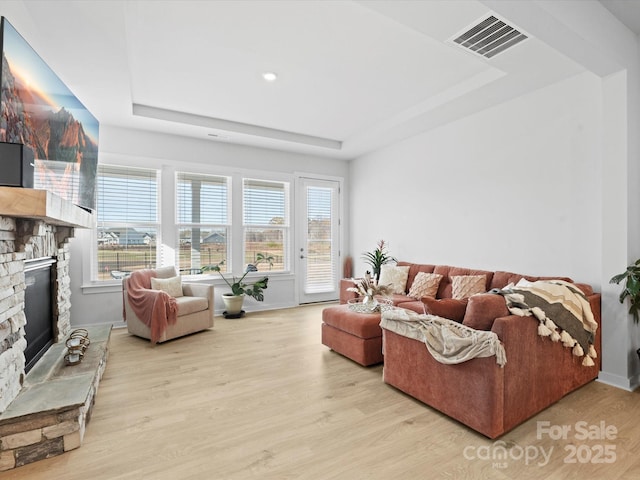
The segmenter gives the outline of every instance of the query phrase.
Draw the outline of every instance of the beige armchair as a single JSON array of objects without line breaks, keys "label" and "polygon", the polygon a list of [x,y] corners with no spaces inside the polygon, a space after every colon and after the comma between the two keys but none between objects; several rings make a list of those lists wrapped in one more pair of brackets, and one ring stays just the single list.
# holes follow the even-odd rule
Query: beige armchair
[{"label": "beige armchair", "polygon": [[[159,343],[213,327],[214,323],[214,287],[210,285],[184,282],[182,286],[183,296],[176,296],[177,310],[177,322],[167,325],[157,342]],[[151,340],[151,328],[137,316],[129,301],[128,288],[128,278],[123,278],[123,293],[124,313],[129,333],[144,338]],[[176,277],[175,267],[163,267],[155,270],[155,278],[164,279]]]}]

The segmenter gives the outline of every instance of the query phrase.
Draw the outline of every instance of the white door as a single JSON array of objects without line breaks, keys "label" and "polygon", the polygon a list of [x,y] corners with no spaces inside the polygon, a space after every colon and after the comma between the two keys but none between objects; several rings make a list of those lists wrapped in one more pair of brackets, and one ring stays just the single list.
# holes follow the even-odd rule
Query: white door
[{"label": "white door", "polygon": [[300,201],[298,210],[297,255],[299,277],[299,303],[306,303],[326,301],[338,299],[339,295],[338,287],[340,255],[339,214],[339,200],[340,186],[338,181],[303,178],[299,178]]}]

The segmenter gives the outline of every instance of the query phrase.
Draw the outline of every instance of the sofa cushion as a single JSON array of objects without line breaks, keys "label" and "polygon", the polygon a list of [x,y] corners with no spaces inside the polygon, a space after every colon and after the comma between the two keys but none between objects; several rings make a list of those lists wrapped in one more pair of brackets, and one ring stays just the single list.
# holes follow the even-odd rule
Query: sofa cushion
[{"label": "sofa cushion", "polygon": [[507,316],[510,314],[503,296],[495,294],[485,294],[475,295],[469,298],[465,314],[462,323],[467,326],[479,330],[491,330],[494,320],[499,317]]},{"label": "sofa cushion", "polygon": [[156,277],[159,278],[169,278],[174,277],[177,275],[176,270],[174,266],[163,266],[165,267],[160,267],[156,269],[155,268]]},{"label": "sofa cushion", "polygon": [[523,278],[531,282],[542,280],[558,279],[574,283],[569,277],[543,277],[519,274],[511,272],[501,271],[496,271],[494,274],[488,290],[496,288],[501,289],[512,283],[515,285]]},{"label": "sofa cushion", "polygon": [[182,296],[176,299],[176,301],[178,308],[177,316],[179,317],[185,315],[202,311],[207,310],[209,306],[207,298],[201,297]]},{"label": "sofa cushion", "polygon": [[379,285],[390,285],[393,293],[401,294],[406,292],[407,279],[408,279],[409,266],[386,265],[382,265],[380,274]]},{"label": "sofa cushion", "polygon": [[380,324],[380,313],[357,313],[350,310],[347,305],[338,305],[323,309],[322,314],[323,323],[339,330],[364,339],[379,337],[382,335]]},{"label": "sofa cushion", "polygon": [[175,298],[183,296],[182,285],[182,281],[180,276],[174,276],[176,277],[164,278],[151,277],[151,289],[156,290],[160,290],[164,291],[170,295]]},{"label": "sofa cushion", "polygon": [[587,296],[593,295],[594,292],[592,286],[587,284],[581,283],[575,283],[574,285],[577,287]]},{"label": "sofa cushion", "polygon": [[[571,283],[576,287],[586,296],[593,295],[593,289],[590,285],[582,283],[574,283],[566,277],[539,277],[539,281],[543,281],[562,280]],[[526,286],[530,286],[534,281],[529,281],[523,278],[516,285],[516,287]]]},{"label": "sofa cushion", "polygon": [[490,287],[490,289],[502,289],[511,284],[515,285],[523,278],[529,281],[536,281],[537,277],[518,274],[510,272],[500,271],[495,271]]},{"label": "sofa cushion", "polygon": [[473,295],[487,292],[486,291],[486,275],[464,275],[460,276],[451,276],[452,284],[452,299],[461,299],[470,297]]},{"label": "sofa cushion", "polygon": [[452,298],[452,277],[455,276],[480,275],[486,275],[486,287],[484,291],[488,291],[493,276],[493,272],[481,270],[476,270],[465,268],[446,266],[448,265],[437,265],[435,268],[433,273],[442,274],[443,278],[439,286],[438,293],[436,298]]},{"label": "sofa cushion", "polygon": [[442,278],[442,275],[423,272],[418,272],[415,277],[414,280],[409,289],[408,296],[416,299],[420,299],[423,297],[428,297],[435,298],[437,293],[439,284]]},{"label": "sofa cushion", "polygon": [[407,282],[407,287],[411,287],[417,274],[420,272],[433,273],[436,265],[426,264],[418,264],[407,262],[398,261],[397,266],[409,266],[409,272]]},{"label": "sofa cushion", "polygon": [[396,306],[403,309],[410,310],[419,314],[423,314],[426,313],[425,305],[422,301],[413,299],[408,296],[405,301],[398,303]]},{"label": "sofa cushion", "polygon": [[426,313],[449,319],[458,322],[462,322],[465,312],[467,306],[468,298],[462,299],[452,299],[448,298],[444,299],[433,299],[429,297],[425,297],[421,299]]},{"label": "sofa cushion", "polygon": [[410,297],[409,297],[405,294],[393,294],[382,298],[385,298],[391,300],[394,306],[399,306],[400,303],[414,301],[416,300]]}]

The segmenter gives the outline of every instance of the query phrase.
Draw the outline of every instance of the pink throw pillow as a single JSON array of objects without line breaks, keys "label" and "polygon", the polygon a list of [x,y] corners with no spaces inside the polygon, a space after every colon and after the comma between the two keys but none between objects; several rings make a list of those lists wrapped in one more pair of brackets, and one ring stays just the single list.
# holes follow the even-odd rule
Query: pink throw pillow
[{"label": "pink throw pillow", "polygon": [[467,326],[479,330],[491,330],[494,320],[499,317],[507,316],[510,314],[503,296],[496,294],[480,294],[469,297],[466,311],[462,323]]}]

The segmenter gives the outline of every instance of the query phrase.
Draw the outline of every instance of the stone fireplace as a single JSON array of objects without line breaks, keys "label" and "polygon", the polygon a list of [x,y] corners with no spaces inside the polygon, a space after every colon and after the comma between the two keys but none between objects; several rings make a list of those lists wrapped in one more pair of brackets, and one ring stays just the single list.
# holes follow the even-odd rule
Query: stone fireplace
[{"label": "stone fireplace", "polygon": [[[71,330],[71,297],[68,241],[73,237],[75,228],[90,228],[94,222],[91,214],[47,191],[20,188],[0,187],[0,472],[61,453],[80,446],[93,403],[98,383],[106,364],[108,338],[111,328],[93,331],[87,358],[78,366],[65,368],[63,358],[65,350],[64,342]],[[47,258],[54,266],[51,270],[51,306],[49,313],[52,329],[52,344],[27,375],[25,367],[25,351],[27,347],[25,303],[25,264],[30,268],[31,260]]]},{"label": "stone fireplace", "polygon": [[25,373],[25,361],[24,352],[27,346],[24,329],[26,323],[25,306],[25,280],[24,267],[25,261],[43,257],[51,257],[57,260],[55,272],[53,296],[55,300],[53,310],[54,342],[62,341],[70,330],[70,296],[68,240],[73,236],[73,228],[50,225],[41,220],[0,217],[0,286],[0,414],[11,403],[21,389]]}]

